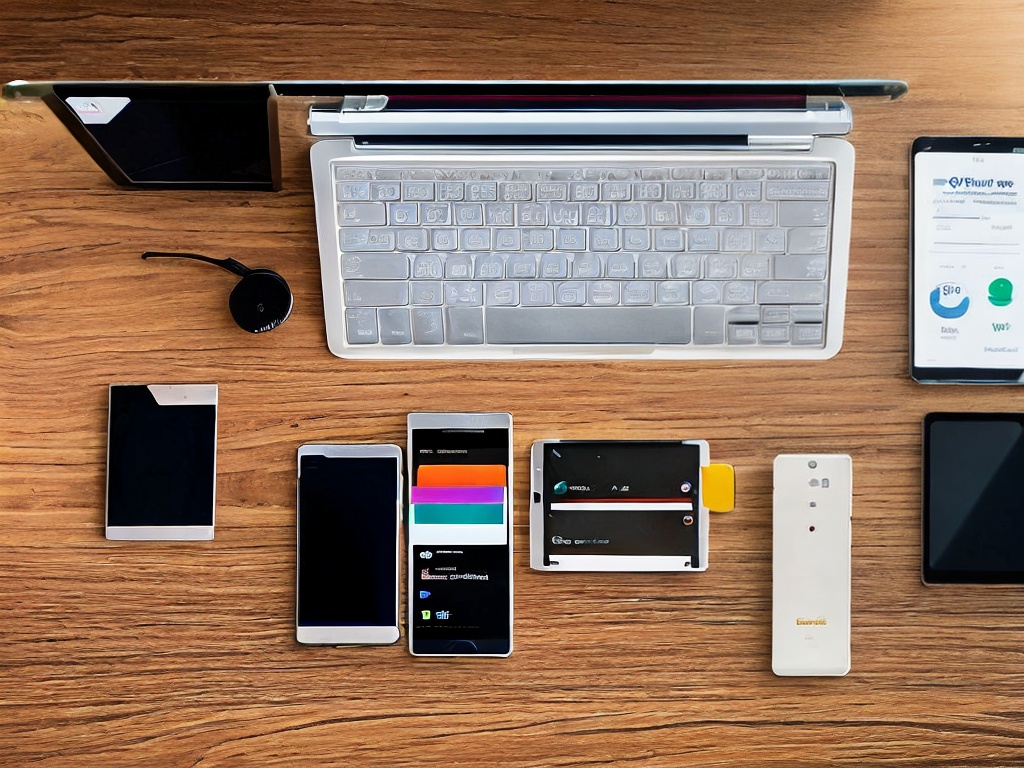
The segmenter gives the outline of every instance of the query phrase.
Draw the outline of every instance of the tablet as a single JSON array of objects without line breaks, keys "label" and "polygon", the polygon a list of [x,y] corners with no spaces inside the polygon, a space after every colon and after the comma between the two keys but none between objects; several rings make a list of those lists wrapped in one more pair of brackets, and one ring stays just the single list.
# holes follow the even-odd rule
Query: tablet
[{"label": "tablet", "polygon": [[208,540],[214,537],[215,472],[217,408],[217,385],[111,385],[109,393],[107,484],[105,526],[107,538],[117,540]]},{"label": "tablet", "polygon": [[583,571],[704,571],[708,566],[708,508],[703,502],[702,468],[709,464],[709,449],[706,441],[578,441],[544,440],[533,443],[531,454],[531,567],[538,570]]},{"label": "tablet", "polygon": [[1020,341],[1024,323],[1024,247],[1024,138],[966,137],[921,137],[913,142],[911,162],[912,211],[911,244],[911,376],[922,383],[1021,383],[1024,373],[1024,345]]},{"label": "tablet", "polygon": [[1024,579],[1024,500],[1021,481],[1024,476],[1024,413],[930,413],[924,419],[923,522],[922,539],[922,579],[927,584],[956,583],[1022,583]]}]

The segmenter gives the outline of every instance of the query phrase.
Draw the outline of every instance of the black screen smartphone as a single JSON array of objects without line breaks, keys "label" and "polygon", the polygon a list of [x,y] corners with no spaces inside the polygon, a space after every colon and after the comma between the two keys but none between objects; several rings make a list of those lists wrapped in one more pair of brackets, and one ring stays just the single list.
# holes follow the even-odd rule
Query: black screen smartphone
[{"label": "black screen smartphone", "polygon": [[408,415],[410,480],[409,547],[409,642],[412,655],[460,655],[507,656],[512,652],[511,416],[505,413],[485,414],[416,413]]},{"label": "black screen smartphone", "polygon": [[922,542],[922,577],[926,584],[949,583],[1024,583],[1024,498],[1020,490],[1020,481],[1024,474],[1024,413],[929,413],[924,420],[924,456]]},{"label": "black screen smartphone", "polygon": [[296,638],[302,644],[389,644],[399,640],[399,539],[401,500],[401,450],[395,445],[302,445],[298,452]]}]

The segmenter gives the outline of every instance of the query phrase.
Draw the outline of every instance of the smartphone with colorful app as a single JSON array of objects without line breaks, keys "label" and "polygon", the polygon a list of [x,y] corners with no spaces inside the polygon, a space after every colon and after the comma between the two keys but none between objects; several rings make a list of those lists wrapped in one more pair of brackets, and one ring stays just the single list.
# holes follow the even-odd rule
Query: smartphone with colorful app
[{"label": "smartphone with colorful app", "polygon": [[913,142],[911,153],[911,376],[923,383],[1024,383],[1024,345],[1019,341],[1024,322],[1024,303],[1018,295],[1024,282],[1024,252],[1021,247],[1021,233],[1024,228],[1024,137],[920,137]]},{"label": "smartphone with colorful app", "polygon": [[297,526],[296,636],[299,643],[329,645],[365,645],[394,643],[400,638],[399,579],[402,485],[401,449],[394,445],[303,445],[298,449]]},{"label": "smartphone with colorful app", "polygon": [[508,656],[512,650],[512,418],[508,413],[413,413],[408,416],[409,507],[408,528],[408,634],[411,654],[419,656]]}]

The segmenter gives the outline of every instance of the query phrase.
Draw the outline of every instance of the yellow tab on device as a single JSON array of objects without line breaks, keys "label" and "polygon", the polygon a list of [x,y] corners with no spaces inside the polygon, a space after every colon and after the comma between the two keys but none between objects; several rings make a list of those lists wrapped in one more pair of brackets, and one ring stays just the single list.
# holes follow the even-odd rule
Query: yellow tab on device
[{"label": "yellow tab on device", "polygon": [[734,510],[735,498],[735,479],[734,466],[727,464],[710,464],[702,468],[702,498],[704,504],[710,512],[728,512]]}]

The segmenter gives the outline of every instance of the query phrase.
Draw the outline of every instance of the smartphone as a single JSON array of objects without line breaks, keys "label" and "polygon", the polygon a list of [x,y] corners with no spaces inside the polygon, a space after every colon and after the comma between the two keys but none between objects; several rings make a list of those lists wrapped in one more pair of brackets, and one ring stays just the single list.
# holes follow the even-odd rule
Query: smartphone
[{"label": "smartphone", "polygon": [[297,526],[296,637],[299,643],[327,645],[362,645],[395,643],[399,638],[399,540],[402,494],[402,454],[397,445],[302,445],[298,451]]},{"label": "smartphone", "polygon": [[911,160],[912,214],[911,241],[911,376],[919,382],[1020,383],[1024,374],[1024,346],[1019,340],[1024,324],[1024,303],[1018,293],[1024,286],[1024,259],[1020,247],[1020,234],[1024,226],[1024,138],[968,137],[920,137],[913,142]]},{"label": "smartphone", "polygon": [[508,656],[512,650],[512,460],[512,418],[508,413],[413,413],[408,416],[409,508],[408,533],[408,633],[410,653],[417,656]]},{"label": "smartphone", "polygon": [[843,454],[782,454],[775,458],[773,478],[772,670],[778,676],[844,676],[850,671],[852,464],[851,456]]}]

